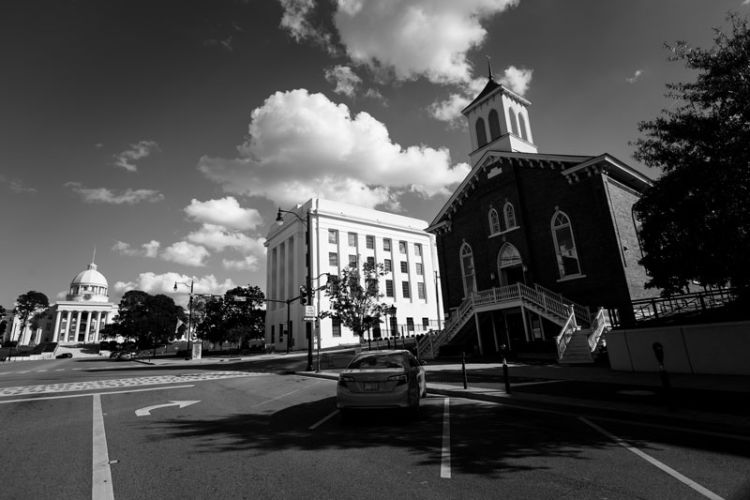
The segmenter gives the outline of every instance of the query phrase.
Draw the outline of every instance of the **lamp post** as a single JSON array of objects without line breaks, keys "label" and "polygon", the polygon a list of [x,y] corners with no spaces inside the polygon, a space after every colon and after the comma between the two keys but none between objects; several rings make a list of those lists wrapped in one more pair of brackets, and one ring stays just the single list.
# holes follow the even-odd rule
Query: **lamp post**
[{"label": "lamp post", "polygon": [[[297,212],[285,210],[278,208],[276,223],[283,223],[283,213],[293,214],[306,228],[306,256],[305,260],[306,266],[305,290],[307,295],[306,302],[312,305],[311,264],[311,254],[312,248],[311,241],[311,214],[309,208],[306,213],[306,220],[301,217]],[[306,322],[306,333],[308,345],[307,367],[307,371],[312,371],[313,367],[313,349],[312,326],[310,322]]]},{"label": "lamp post", "polygon": [[387,310],[388,314],[390,314],[391,318],[390,326],[391,334],[394,338],[394,349],[396,346],[396,340],[398,336],[398,326],[396,322],[396,317],[397,309],[395,304],[390,306]]},{"label": "lamp post", "polygon": [[187,282],[175,282],[173,288],[176,293],[179,284],[190,288],[189,303],[188,330],[188,359],[192,359],[192,323],[193,302],[194,280],[192,280],[188,286]]}]

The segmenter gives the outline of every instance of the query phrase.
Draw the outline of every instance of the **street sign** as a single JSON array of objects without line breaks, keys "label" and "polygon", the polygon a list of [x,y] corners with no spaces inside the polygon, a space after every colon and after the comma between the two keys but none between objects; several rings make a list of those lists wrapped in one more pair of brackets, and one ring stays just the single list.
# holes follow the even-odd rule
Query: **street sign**
[{"label": "street sign", "polygon": [[304,320],[307,321],[313,321],[316,319],[315,316],[316,315],[315,311],[315,307],[311,305],[309,305],[305,306]]}]

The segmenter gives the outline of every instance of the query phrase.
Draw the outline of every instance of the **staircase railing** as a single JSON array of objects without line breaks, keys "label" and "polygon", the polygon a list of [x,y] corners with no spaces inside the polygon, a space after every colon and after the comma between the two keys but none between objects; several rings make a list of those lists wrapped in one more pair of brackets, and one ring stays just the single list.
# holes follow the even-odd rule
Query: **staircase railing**
[{"label": "staircase railing", "polygon": [[589,348],[591,352],[595,351],[601,337],[605,330],[611,329],[611,325],[608,317],[603,308],[600,308],[591,323],[591,332],[588,337]]},{"label": "staircase railing", "polygon": [[562,359],[566,349],[574,333],[580,329],[576,321],[576,315],[573,307],[570,307],[569,315],[559,334],[556,338],[558,359]]}]

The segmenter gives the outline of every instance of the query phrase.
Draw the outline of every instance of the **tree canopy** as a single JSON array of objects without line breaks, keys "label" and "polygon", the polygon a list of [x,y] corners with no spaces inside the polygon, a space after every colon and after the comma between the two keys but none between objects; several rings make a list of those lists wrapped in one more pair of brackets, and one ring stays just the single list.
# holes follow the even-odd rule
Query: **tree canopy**
[{"label": "tree canopy", "polygon": [[49,301],[47,296],[43,293],[35,291],[31,291],[18,296],[14,310],[14,314],[18,316],[20,321],[21,332],[23,332],[27,326],[31,318],[49,307]]},{"label": "tree canopy", "polygon": [[381,315],[385,314],[388,304],[379,302],[383,296],[380,292],[379,285],[379,278],[384,275],[383,266],[366,263],[362,267],[361,274],[358,268],[345,268],[339,277],[329,277],[325,292],[330,302],[330,310],[322,312],[320,316],[338,319],[345,326],[361,337],[372,327],[379,324]]},{"label": "tree canopy", "polygon": [[261,308],[265,301],[265,297],[261,289],[255,285],[245,287],[236,287],[227,291],[223,297],[213,296],[201,301],[201,307],[203,308],[202,319],[197,325],[196,330],[197,336],[217,343],[226,341],[240,343],[249,340],[264,337],[265,317],[265,311]]},{"label": "tree canopy", "polygon": [[667,295],[684,291],[692,280],[704,285],[737,286],[745,298],[750,284],[750,261],[747,257],[750,246],[750,32],[746,19],[730,14],[728,34],[717,29],[712,49],[693,48],[683,41],[671,46],[672,60],[683,62],[687,68],[696,71],[695,82],[669,84],[667,96],[676,101],[673,107],[662,111],[656,119],[639,123],[639,130],[643,136],[635,142],[637,159],[649,166],[661,169],[663,174],[635,205],[634,212],[641,223],[640,237],[645,255],[641,262],[651,276],[647,286],[661,288]]},{"label": "tree canopy", "polygon": [[177,320],[186,321],[186,316],[182,307],[175,304],[171,297],[161,294],[154,296],[142,291],[135,290],[124,293],[119,305],[119,314],[115,319],[116,327],[107,330],[107,334],[116,333],[130,338],[134,338],[140,347],[146,347],[167,342],[170,338],[175,336],[175,331]]}]

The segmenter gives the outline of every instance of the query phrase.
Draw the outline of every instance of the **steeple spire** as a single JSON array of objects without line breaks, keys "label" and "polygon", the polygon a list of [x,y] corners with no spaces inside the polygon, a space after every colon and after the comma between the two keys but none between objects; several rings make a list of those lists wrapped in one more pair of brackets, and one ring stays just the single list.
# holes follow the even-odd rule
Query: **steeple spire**
[{"label": "steeple spire", "polygon": [[92,259],[92,263],[95,263],[96,253],[96,246],[94,246]]},{"label": "steeple spire", "polygon": [[488,74],[488,76],[489,80],[494,81],[494,77],[491,68],[491,57],[487,55],[488,56],[485,56],[487,60]]}]

